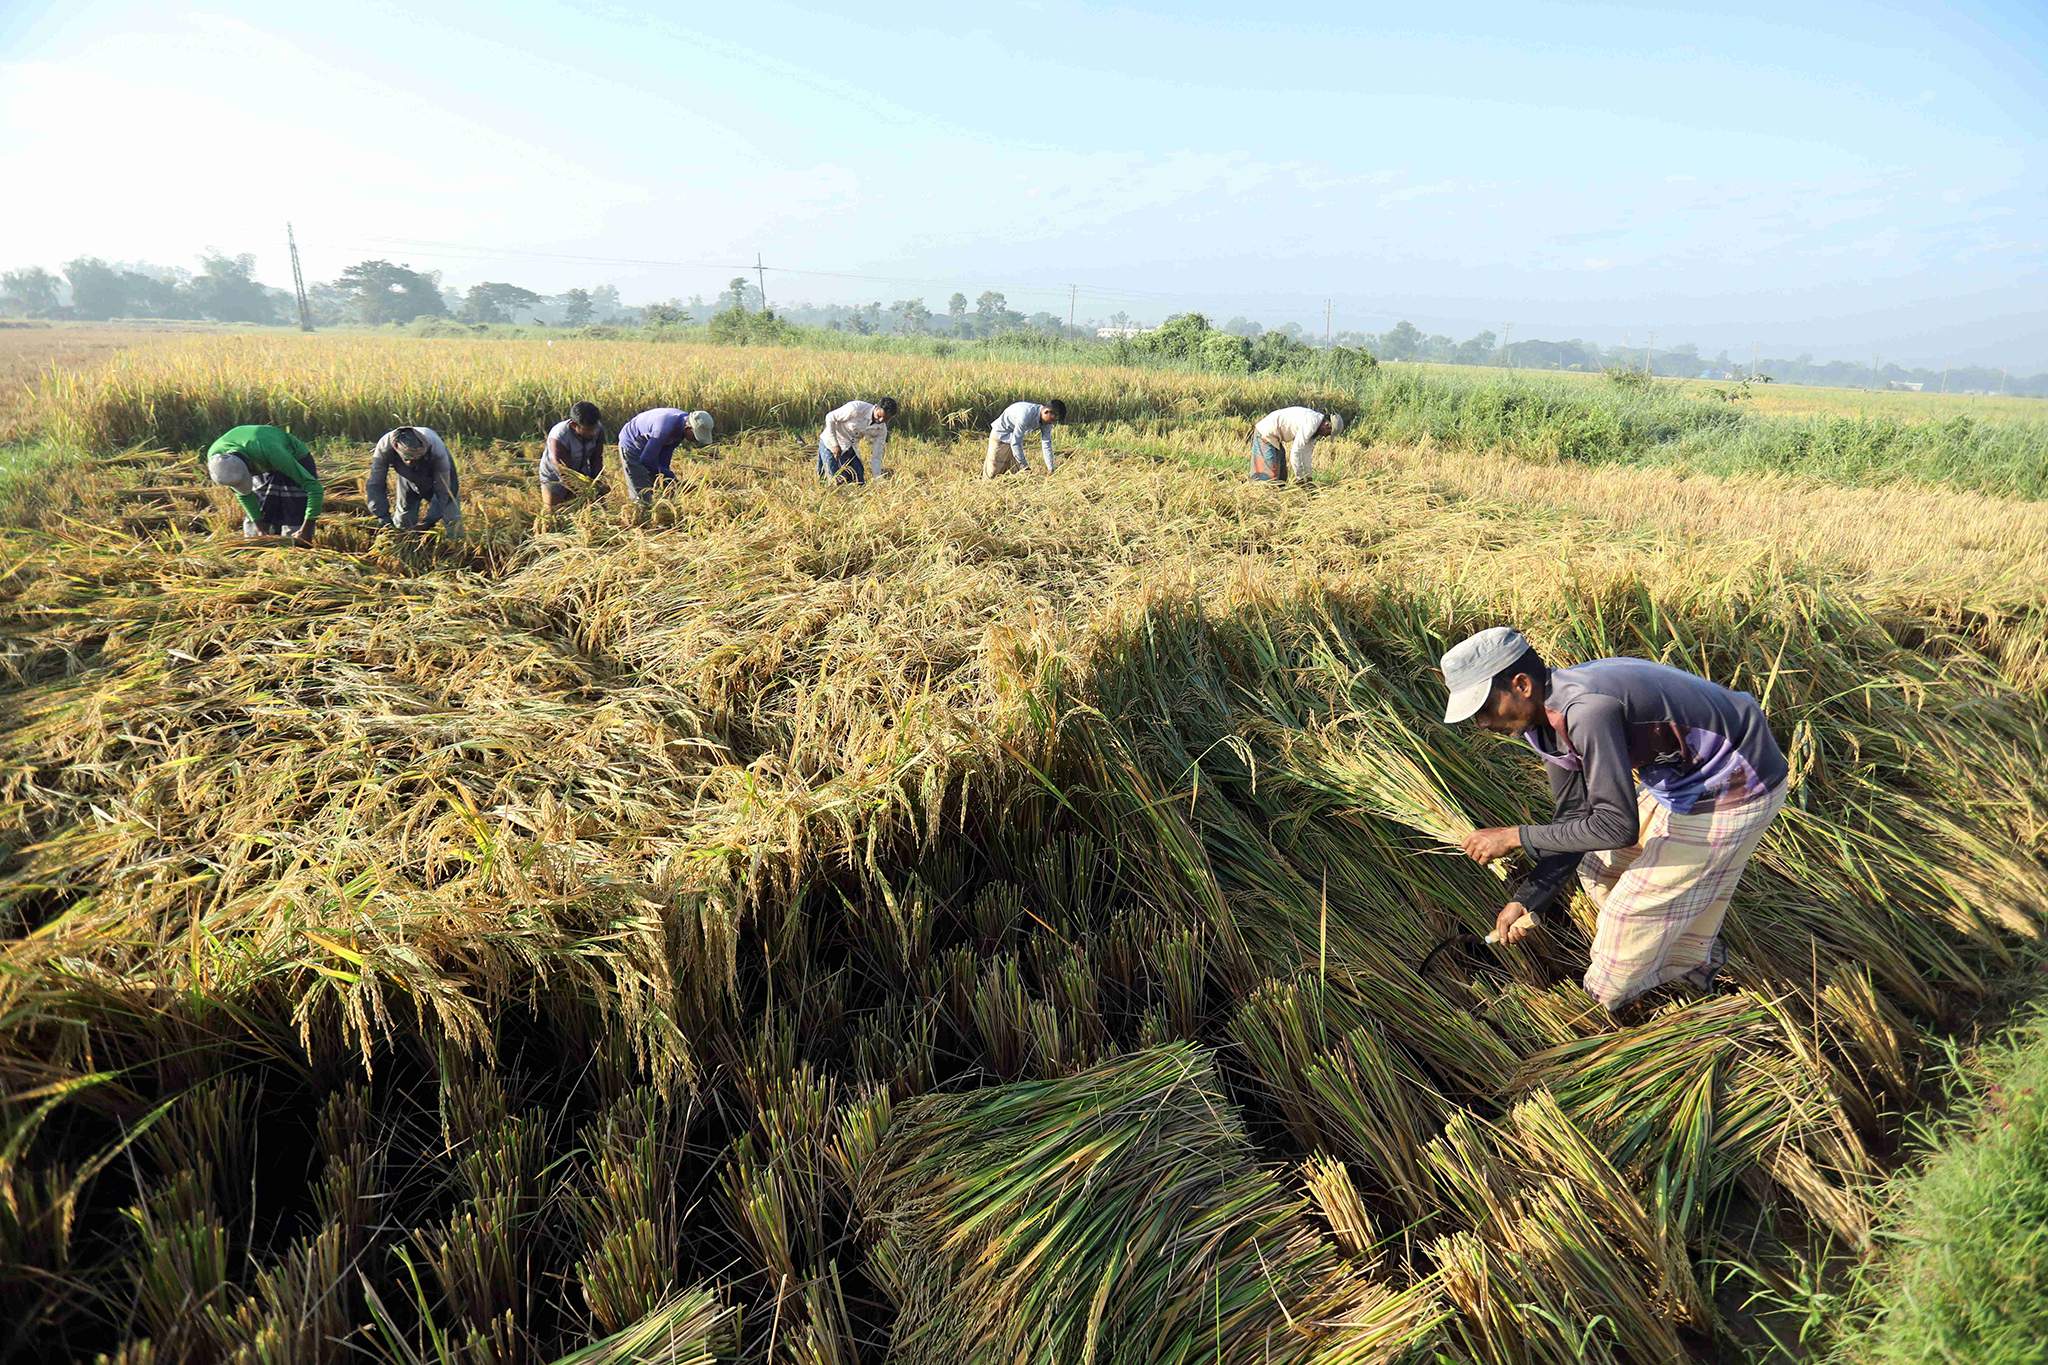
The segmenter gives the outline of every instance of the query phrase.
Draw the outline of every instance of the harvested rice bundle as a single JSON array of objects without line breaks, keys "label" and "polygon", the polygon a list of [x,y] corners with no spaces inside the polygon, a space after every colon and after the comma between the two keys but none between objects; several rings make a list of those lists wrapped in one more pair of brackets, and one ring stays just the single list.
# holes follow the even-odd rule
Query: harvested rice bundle
[{"label": "harvested rice bundle", "polygon": [[1310,1228],[1303,1203],[1256,1163],[1204,1050],[1177,1044],[1128,1055],[1069,1078],[917,1099],[899,1107],[863,1182],[863,1201],[882,1239],[873,1260],[900,1314],[893,1348],[905,1360],[1259,1360],[1299,1358],[1329,1329],[1320,1326],[1356,1288],[1333,1245]]}]

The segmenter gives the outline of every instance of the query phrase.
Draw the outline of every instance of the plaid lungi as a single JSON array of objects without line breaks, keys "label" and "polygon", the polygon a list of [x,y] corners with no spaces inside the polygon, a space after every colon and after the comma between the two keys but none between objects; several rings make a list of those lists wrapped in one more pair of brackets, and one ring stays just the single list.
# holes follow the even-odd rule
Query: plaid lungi
[{"label": "plaid lungi", "polygon": [[1588,992],[1611,1010],[1666,982],[1687,977],[1704,986],[1725,957],[1718,932],[1743,868],[1786,797],[1787,783],[1739,805],[1675,815],[1638,786],[1640,836],[1635,847],[1587,854],[1579,867],[1581,883],[1599,912],[1584,986]]},{"label": "plaid lungi", "polygon": [[[287,475],[259,469],[252,474],[251,493],[259,504],[259,516],[252,518],[245,514],[242,532],[246,538],[295,533],[303,523],[309,499],[307,491]],[[302,458],[305,469],[317,479],[318,475],[315,458],[309,453]]]}]

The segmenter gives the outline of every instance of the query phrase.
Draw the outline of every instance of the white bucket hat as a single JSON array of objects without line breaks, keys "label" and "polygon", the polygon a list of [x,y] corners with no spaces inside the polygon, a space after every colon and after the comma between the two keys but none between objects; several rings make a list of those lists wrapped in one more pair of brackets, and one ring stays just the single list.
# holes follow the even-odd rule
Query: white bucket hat
[{"label": "white bucket hat", "polygon": [[209,456],[207,468],[209,476],[213,482],[227,486],[240,493],[249,493],[253,486],[253,476],[247,463],[241,455],[231,452],[223,452]]},{"label": "white bucket hat", "polygon": [[692,436],[701,445],[707,445],[712,442],[715,428],[712,416],[707,411],[697,410],[689,414],[687,420]]},{"label": "white bucket hat", "polygon": [[1325,414],[1331,426],[1331,436],[1334,437],[1341,434],[1345,428],[1346,422],[1342,415],[1333,412]]},{"label": "white bucket hat", "polygon": [[1444,721],[1454,724],[1469,719],[1483,707],[1490,695],[1494,677],[1521,659],[1531,646],[1518,630],[1508,626],[1496,626],[1476,633],[1449,650],[1441,657],[1441,666],[1448,692]]}]

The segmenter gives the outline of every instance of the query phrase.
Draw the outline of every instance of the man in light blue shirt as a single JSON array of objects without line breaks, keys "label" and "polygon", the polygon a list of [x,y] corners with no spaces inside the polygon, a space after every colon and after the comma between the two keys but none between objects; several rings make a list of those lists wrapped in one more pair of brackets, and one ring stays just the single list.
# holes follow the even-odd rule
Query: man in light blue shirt
[{"label": "man in light blue shirt", "polygon": [[1048,475],[1055,470],[1055,457],[1050,428],[1066,419],[1066,406],[1062,400],[1053,399],[1044,403],[1021,401],[1009,405],[992,425],[984,466],[984,477],[991,478],[1010,472],[1029,473],[1028,463],[1022,452],[1022,440],[1029,432],[1040,434],[1043,462]]}]

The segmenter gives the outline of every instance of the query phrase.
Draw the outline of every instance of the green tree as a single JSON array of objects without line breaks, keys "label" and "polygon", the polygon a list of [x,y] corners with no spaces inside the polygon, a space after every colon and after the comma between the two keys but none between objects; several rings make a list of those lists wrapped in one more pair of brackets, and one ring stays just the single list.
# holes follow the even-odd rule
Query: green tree
[{"label": "green tree", "polygon": [[1253,365],[1253,343],[1247,338],[1225,332],[1211,331],[1201,338],[1195,357],[1204,368],[1220,372],[1242,374],[1251,372]]},{"label": "green tree", "polygon": [[119,317],[183,317],[193,315],[190,301],[179,288],[182,272],[150,267],[140,271],[96,258],[78,258],[68,263],[64,272],[72,292],[72,312],[77,316],[95,321]]},{"label": "green tree", "polygon": [[140,278],[114,268],[100,258],[77,258],[66,264],[65,277],[71,289],[73,313],[78,317],[91,320],[104,320],[119,316],[132,316],[136,314],[138,296],[132,281]]},{"label": "green tree", "polygon": [[1482,365],[1490,363],[1494,359],[1497,348],[1497,337],[1491,330],[1482,330],[1471,338],[1459,344],[1454,348],[1451,359],[1454,363],[1466,365]]},{"label": "green tree", "polygon": [[59,282],[57,277],[39,265],[0,273],[0,306],[11,312],[33,317],[46,317],[57,310],[59,296]]},{"label": "green tree", "polygon": [[656,329],[689,325],[693,317],[679,299],[672,298],[667,301],[643,306],[640,311],[642,324]]},{"label": "green tree", "polygon": [[1199,361],[1204,342],[1213,332],[1206,315],[1191,312],[1170,316],[1155,329],[1133,339],[1132,345],[1139,354],[1180,361]]},{"label": "green tree", "polygon": [[766,309],[750,313],[739,307],[732,307],[715,314],[707,324],[706,333],[712,341],[727,344],[776,344],[785,342],[796,332],[793,326]]},{"label": "green tree", "polygon": [[901,331],[912,334],[920,334],[929,330],[932,317],[931,312],[921,299],[899,300],[891,304],[889,311],[897,320]]},{"label": "green tree", "polygon": [[729,282],[726,290],[721,296],[721,303],[726,308],[746,311],[748,288],[748,284],[744,277],[734,277]]},{"label": "green tree", "polygon": [[1379,354],[1388,360],[1411,360],[1419,356],[1425,343],[1424,335],[1410,322],[1404,319],[1380,339]]},{"label": "green tree", "polygon": [[471,323],[506,323],[514,320],[514,310],[528,310],[540,304],[541,296],[535,292],[504,282],[482,282],[467,290],[459,319]]},{"label": "green tree", "polygon": [[580,288],[565,291],[560,297],[560,302],[565,306],[564,323],[570,326],[585,326],[591,322],[595,312],[591,291]]},{"label": "green tree", "polygon": [[343,270],[334,285],[348,296],[350,313],[354,320],[370,325],[409,322],[418,317],[446,317],[448,310],[434,274],[414,271],[409,267],[380,259],[360,262]]},{"label": "green tree", "polygon": [[231,257],[215,252],[201,254],[202,273],[192,280],[187,290],[191,303],[202,316],[221,321],[260,323],[275,323],[278,319],[277,306],[269,290],[253,278],[255,257],[245,253]]},{"label": "green tree", "polygon": [[1001,329],[1008,311],[1005,297],[1001,292],[992,290],[981,293],[975,301],[974,329],[977,335],[991,336]]}]

